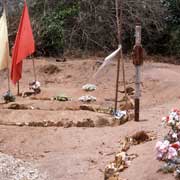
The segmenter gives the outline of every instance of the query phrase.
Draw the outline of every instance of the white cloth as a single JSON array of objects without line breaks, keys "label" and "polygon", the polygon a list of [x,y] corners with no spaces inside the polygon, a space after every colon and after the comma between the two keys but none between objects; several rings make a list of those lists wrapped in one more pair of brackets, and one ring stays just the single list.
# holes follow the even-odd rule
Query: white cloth
[{"label": "white cloth", "polygon": [[6,13],[4,9],[2,16],[0,20],[0,70],[2,70],[8,67],[8,62],[10,58],[9,53],[9,49],[8,34],[7,28]]}]

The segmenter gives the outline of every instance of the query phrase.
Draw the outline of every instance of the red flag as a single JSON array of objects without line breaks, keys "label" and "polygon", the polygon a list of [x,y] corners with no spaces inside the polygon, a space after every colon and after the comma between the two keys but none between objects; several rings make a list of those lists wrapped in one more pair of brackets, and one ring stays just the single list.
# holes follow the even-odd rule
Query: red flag
[{"label": "red flag", "polygon": [[24,2],[24,6],[23,11],[20,22],[18,30],[16,37],[15,43],[13,48],[12,57],[12,61],[11,76],[11,80],[12,80],[14,84],[21,79],[22,69],[22,61],[28,56],[35,52],[35,44],[31,26],[28,10],[28,8],[25,0]]}]

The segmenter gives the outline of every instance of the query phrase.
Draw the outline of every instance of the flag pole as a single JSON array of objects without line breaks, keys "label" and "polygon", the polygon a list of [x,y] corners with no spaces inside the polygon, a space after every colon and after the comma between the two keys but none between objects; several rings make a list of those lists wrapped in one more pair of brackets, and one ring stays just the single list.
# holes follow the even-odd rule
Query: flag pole
[{"label": "flag pole", "polygon": [[[117,110],[118,100],[118,94],[119,84],[120,68],[121,54],[119,51],[118,55],[117,70],[116,84],[115,97],[115,103],[114,112],[116,115]],[[117,37],[119,45],[120,45],[121,39],[121,31],[119,19],[119,13],[118,9],[119,1],[117,0],[115,0],[116,9],[116,13],[117,27]]]},{"label": "flag pole", "polygon": [[17,95],[20,96],[20,84],[18,80],[17,85]]},{"label": "flag pole", "polygon": [[32,59],[33,65],[33,70],[35,82],[37,81],[37,78],[35,66],[35,62],[34,58]]},{"label": "flag pole", "polygon": [[7,67],[8,80],[8,92],[11,92],[10,81],[10,76],[9,63],[9,57],[7,63],[8,69]]},{"label": "flag pole", "polygon": [[[125,66],[123,54],[123,50],[121,49],[120,55],[121,53],[121,58],[122,64],[121,62],[122,68],[123,82],[124,89],[125,95],[125,105],[127,112],[128,115],[127,101],[128,99],[126,98],[128,98],[127,94],[126,83],[126,79]],[[120,31],[119,29],[120,33],[120,38],[119,40],[122,45],[122,33],[123,19],[123,0],[121,0],[120,9],[121,7],[120,12],[120,23],[119,27]]]},{"label": "flag pole", "polygon": [[[7,64],[7,70],[8,84],[8,92],[10,93],[11,92],[10,83],[10,76],[9,63],[9,59],[8,57]],[[3,4],[6,15],[6,21],[7,23],[8,16],[7,5],[7,1],[5,0],[3,0]],[[8,48],[9,44],[7,43],[6,45],[9,50],[9,46]]]}]

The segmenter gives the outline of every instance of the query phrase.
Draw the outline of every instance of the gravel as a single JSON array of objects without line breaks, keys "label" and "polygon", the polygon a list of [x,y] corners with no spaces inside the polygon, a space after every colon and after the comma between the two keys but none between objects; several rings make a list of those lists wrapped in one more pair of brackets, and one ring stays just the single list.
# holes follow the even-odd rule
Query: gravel
[{"label": "gravel", "polygon": [[15,159],[14,157],[0,153],[0,180],[48,180],[48,178],[46,173],[40,173],[40,171],[34,167],[33,166],[32,164],[28,163],[18,159]]}]

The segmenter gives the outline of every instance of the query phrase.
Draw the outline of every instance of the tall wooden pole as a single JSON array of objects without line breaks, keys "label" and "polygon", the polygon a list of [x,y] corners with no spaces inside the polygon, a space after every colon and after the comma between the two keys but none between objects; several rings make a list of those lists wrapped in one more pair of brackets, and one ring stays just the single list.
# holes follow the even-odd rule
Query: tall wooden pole
[{"label": "tall wooden pole", "polygon": [[[117,110],[118,100],[119,84],[120,67],[120,61],[122,61],[122,65],[123,81],[124,88],[126,100],[126,106],[127,104],[127,99],[126,84],[125,73],[124,60],[123,56],[122,47],[118,55],[117,73],[116,83],[116,87],[115,102],[115,114]],[[120,1],[121,2],[120,7],[120,16],[119,14],[119,0],[115,0],[116,8],[116,12],[117,28],[117,37],[119,45],[122,44],[122,32],[123,16],[123,0]]]},{"label": "tall wooden pole", "polygon": [[[120,63],[121,53],[119,52],[118,56],[117,71],[116,83],[115,102],[115,109],[114,107],[115,115],[117,111],[118,99],[118,95],[119,83],[120,67]],[[120,22],[121,23],[119,15],[119,0],[115,0],[116,9],[116,13],[117,27],[117,37],[119,45],[120,45],[121,41],[121,26]]]},{"label": "tall wooden pole", "polygon": [[[10,93],[11,92],[10,85],[10,72],[9,67],[10,69],[9,64],[9,59],[8,57],[7,64],[7,70],[8,84],[8,92]],[[6,0],[3,0],[3,4],[4,10],[6,14],[6,21],[7,23],[8,15],[7,2]],[[6,48],[9,49],[9,44],[7,41],[6,46]]]},{"label": "tall wooden pole", "polygon": [[[125,107],[127,108],[127,96],[126,82],[125,67],[123,55],[123,53],[122,48],[120,53],[121,53],[122,68],[123,82],[124,89],[125,95]],[[121,4],[120,17],[120,42],[122,45],[122,33],[123,19],[123,0],[121,0]],[[127,113],[128,113],[128,109],[127,109]]]},{"label": "tall wooden pole", "polygon": [[136,36],[134,51],[133,53],[134,57],[133,62],[135,66],[135,74],[136,72],[135,79],[135,121],[139,121],[140,107],[140,94],[141,96],[140,92],[141,76],[140,77],[141,70],[141,66],[143,63],[143,49],[141,43],[141,34],[142,28],[141,30],[141,26],[138,22],[138,24],[136,24],[135,31],[135,38]]},{"label": "tall wooden pole", "polygon": [[8,58],[7,64],[8,68],[7,68],[8,82],[8,92],[10,93],[11,92],[10,81],[10,71],[9,67],[10,69],[9,64],[9,60]]},{"label": "tall wooden pole", "polygon": [[119,52],[118,57],[117,70],[116,84],[116,88],[115,99],[115,110],[114,110],[116,114],[117,110],[118,100],[118,96],[119,82],[120,68],[120,60],[121,56],[119,55],[121,55]]}]

